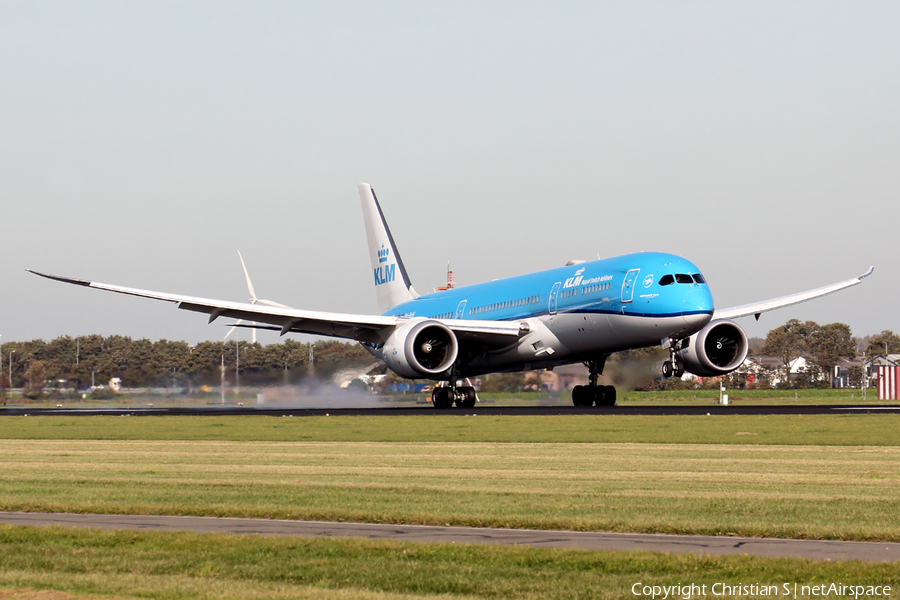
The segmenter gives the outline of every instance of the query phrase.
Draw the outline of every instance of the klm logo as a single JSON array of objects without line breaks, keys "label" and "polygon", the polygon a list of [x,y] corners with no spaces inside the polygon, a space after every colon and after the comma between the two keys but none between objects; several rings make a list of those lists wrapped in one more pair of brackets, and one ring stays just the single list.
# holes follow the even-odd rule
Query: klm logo
[{"label": "klm logo", "polygon": [[[374,277],[376,286],[395,281],[395,270],[396,264],[391,264],[385,264],[374,269]],[[390,254],[390,249],[386,247],[382,244],[381,249],[377,252],[379,265],[387,262]]]},{"label": "klm logo", "polygon": [[388,265],[380,266],[374,270],[374,277],[376,286],[395,281],[395,264],[390,264]]},{"label": "klm logo", "polygon": [[567,288],[576,287],[581,284],[583,278],[583,274],[586,268],[582,268],[575,272],[575,276],[567,279],[566,280],[562,288]]},{"label": "klm logo", "polygon": [[611,275],[598,276],[590,277],[592,276],[585,277],[584,274],[585,268],[582,268],[574,273],[574,276],[566,279],[562,287],[565,289],[601,283],[611,282],[614,277]]}]

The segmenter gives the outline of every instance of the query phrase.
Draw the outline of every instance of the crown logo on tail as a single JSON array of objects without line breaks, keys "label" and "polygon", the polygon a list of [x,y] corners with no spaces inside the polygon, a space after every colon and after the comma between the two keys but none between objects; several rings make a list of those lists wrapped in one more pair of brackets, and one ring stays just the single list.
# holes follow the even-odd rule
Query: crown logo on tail
[{"label": "crown logo on tail", "polygon": [[383,263],[387,261],[390,253],[390,248],[385,248],[383,244],[382,244],[381,248],[378,252],[378,262]]}]

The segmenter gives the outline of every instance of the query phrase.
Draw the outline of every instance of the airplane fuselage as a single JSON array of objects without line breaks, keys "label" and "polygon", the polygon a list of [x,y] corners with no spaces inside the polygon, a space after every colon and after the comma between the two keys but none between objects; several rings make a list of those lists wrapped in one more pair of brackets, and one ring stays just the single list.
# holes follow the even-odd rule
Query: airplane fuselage
[{"label": "airplane fuselage", "polygon": [[[712,295],[698,268],[687,259],[668,253],[646,252],[578,263],[543,271],[427,294],[395,306],[383,315],[410,319],[516,321],[523,324],[523,335],[514,342],[501,343],[468,358],[460,372],[461,376],[504,370],[539,368],[591,359],[625,349],[657,345],[665,338],[685,338],[700,330],[711,320],[714,308]],[[379,356],[380,349],[372,348],[373,354]],[[464,335],[459,343],[466,344]]]}]

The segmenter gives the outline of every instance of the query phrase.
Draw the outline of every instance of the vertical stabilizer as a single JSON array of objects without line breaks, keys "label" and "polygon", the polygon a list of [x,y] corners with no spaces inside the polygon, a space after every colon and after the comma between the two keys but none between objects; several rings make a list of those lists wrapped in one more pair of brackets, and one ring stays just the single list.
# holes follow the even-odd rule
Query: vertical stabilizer
[{"label": "vertical stabilizer", "polygon": [[364,218],[377,299],[380,312],[384,312],[401,303],[415,298],[419,295],[413,289],[406,271],[376,197],[370,185],[366,183],[358,183]]}]

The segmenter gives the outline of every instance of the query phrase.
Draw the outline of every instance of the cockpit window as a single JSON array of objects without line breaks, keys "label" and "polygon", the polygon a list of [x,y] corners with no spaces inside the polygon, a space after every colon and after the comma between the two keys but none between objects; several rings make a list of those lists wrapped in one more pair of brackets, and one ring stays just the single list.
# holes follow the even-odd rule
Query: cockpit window
[{"label": "cockpit window", "polygon": [[706,283],[705,278],[700,274],[688,275],[690,274],[668,274],[663,276],[659,280],[659,285],[664,286],[670,285],[674,283],[685,284],[694,284],[692,283],[702,284]]}]

